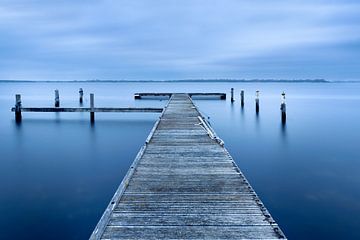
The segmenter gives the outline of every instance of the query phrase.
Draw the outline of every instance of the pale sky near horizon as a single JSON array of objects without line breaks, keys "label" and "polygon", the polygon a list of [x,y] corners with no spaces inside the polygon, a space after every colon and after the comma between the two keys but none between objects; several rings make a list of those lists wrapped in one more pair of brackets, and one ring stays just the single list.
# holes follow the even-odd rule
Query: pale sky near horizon
[{"label": "pale sky near horizon", "polygon": [[125,79],[129,80],[144,79],[217,79],[221,78],[242,79],[305,79],[360,80],[360,2],[352,0],[254,0],[250,1],[238,0],[112,0],[66,0],[60,1],[30,0],[0,0],[0,79],[51,80]]}]

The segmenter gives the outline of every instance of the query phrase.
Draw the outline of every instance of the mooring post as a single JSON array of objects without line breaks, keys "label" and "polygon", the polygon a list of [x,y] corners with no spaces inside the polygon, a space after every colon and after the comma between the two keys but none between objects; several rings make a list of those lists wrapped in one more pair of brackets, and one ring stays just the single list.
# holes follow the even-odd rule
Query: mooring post
[{"label": "mooring post", "polygon": [[241,107],[244,107],[244,90],[241,90],[240,97],[241,95]]},{"label": "mooring post", "polygon": [[83,90],[81,87],[79,90],[79,102],[82,103],[83,103]]},{"label": "mooring post", "polygon": [[259,113],[259,90],[257,90],[256,93],[255,103],[256,107],[256,113]]},{"label": "mooring post", "polygon": [[284,92],[280,95],[282,95],[281,100],[282,98],[281,105],[280,109],[281,111],[281,118],[283,125],[286,121],[286,107],[285,96],[285,92]]},{"label": "mooring post", "polygon": [[231,88],[231,102],[234,102],[234,88]]},{"label": "mooring post", "polygon": [[16,122],[21,122],[22,117],[21,110],[21,96],[20,94],[16,94],[15,99],[15,118]]},{"label": "mooring post", "polygon": [[91,123],[93,123],[95,119],[94,110],[94,95],[92,92],[90,95],[90,109],[91,107],[90,114],[90,119]]},{"label": "mooring post", "polygon": [[59,90],[55,90],[55,107],[59,107],[60,105],[59,94]]}]

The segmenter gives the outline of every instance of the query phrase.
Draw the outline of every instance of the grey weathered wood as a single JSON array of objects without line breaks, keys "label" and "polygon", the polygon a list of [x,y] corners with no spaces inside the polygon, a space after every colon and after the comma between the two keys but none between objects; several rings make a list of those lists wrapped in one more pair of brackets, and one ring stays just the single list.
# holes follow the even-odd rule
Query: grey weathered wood
[{"label": "grey weathered wood", "polygon": [[255,103],[255,107],[256,113],[259,113],[259,103],[260,105],[259,100],[259,92],[257,89],[256,94]]},{"label": "grey weathered wood", "polygon": [[188,94],[171,94],[171,98],[135,160],[128,173],[123,180],[90,238],[95,239],[245,239],[277,239],[285,237],[280,229],[224,147],[223,143],[195,106]]},{"label": "grey weathered wood", "polygon": [[282,100],[280,108],[281,112],[281,119],[283,124],[287,123],[286,122],[286,107],[285,96],[285,92],[283,92],[282,95]]},{"label": "grey weathered wood", "polygon": [[[57,108],[51,107],[20,107],[19,111],[20,110],[23,112],[131,112],[136,112],[161,113],[163,109],[164,108],[118,108],[114,107],[108,108],[110,107],[92,108],[76,108],[78,107],[71,108],[67,108],[61,107]],[[16,107],[15,107],[10,110],[14,112],[16,111]]]},{"label": "grey weathered wood", "polygon": [[55,107],[59,107],[60,105],[59,90],[55,90],[55,101],[54,105]]},{"label": "grey weathered wood", "polygon": [[[143,97],[169,97],[169,98],[175,93],[135,93],[134,96],[135,99],[140,99]],[[210,97],[210,96],[214,97],[218,97],[222,100],[225,100],[226,98],[226,93],[187,93],[190,97],[197,96],[206,96]]]},{"label": "grey weathered wood", "polygon": [[244,90],[241,90],[240,96],[241,98],[241,107],[244,107]]},{"label": "grey weathered wood", "polygon": [[79,91],[79,101],[81,105],[83,102],[83,93],[84,93],[82,88],[80,88]]},{"label": "grey weathered wood", "polygon": [[95,120],[94,104],[94,94],[92,93],[90,93],[90,121],[92,124]]},{"label": "grey weathered wood", "polygon": [[21,122],[22,117],[21,110],[22,110],[21,107],[21,96],[20,94],[16,94],[15,99],[15,108],[14,106],[13,110],[15,113],[15,118],[16,122]]}]

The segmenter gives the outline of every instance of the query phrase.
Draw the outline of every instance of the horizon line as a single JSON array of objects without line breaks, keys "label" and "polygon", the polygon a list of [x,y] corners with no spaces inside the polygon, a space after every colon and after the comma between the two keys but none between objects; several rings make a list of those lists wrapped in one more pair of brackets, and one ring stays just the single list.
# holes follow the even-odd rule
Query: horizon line
[{"label": "horizon line", "polygon": [[337,81],[333,81],[322,79],[167,79],[159,80],[143,79],[133,80],[121,79],[117,80],[111,79],[99,79],[77,80],[34,80],[16,79],[18,80],[10,79],[1,79],[0,82],[42,82],[46,83],[57,82],[94,82],[98,83],[102,82],[106,83],[107,82],[160,82],[248,82],[250,83],[255,82],[268,83],[266,82],[273,83],[277,82],[294,83],[298,83],[305,82],[312,83],[310,82],[316,83],[320,83],[343,82],[360,82],[352,80]]}]

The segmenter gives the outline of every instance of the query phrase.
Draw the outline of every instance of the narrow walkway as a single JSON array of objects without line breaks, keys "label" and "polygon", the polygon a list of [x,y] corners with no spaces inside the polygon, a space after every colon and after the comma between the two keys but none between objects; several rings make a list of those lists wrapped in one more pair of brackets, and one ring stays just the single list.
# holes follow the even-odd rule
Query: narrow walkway
[{"label": "narrow walkway", "polygon": [[146,144],[139,153],[93,233],[90,239],[277,239],[285,237],[230,156],[208,124],[202,119],[200,114],[187,94],[173,94],[161,117],[150,134]]}]

